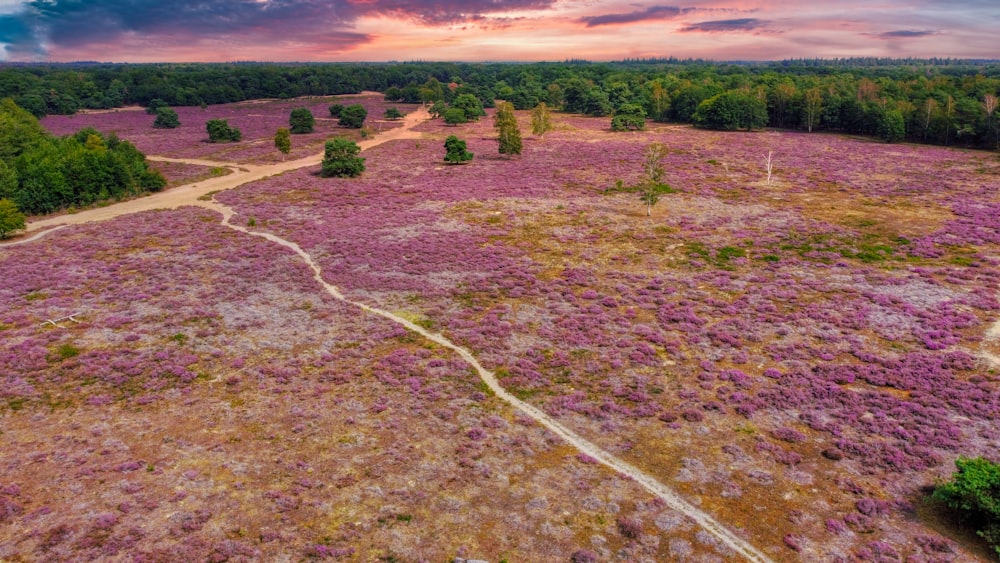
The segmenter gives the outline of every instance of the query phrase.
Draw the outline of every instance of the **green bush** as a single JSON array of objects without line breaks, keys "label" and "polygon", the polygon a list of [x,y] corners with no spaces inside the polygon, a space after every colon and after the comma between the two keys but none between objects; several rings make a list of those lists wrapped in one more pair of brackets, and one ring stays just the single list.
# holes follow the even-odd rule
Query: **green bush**
[{"label": "green bush", "polygon": [[958,512],[961,520],[975,527],[977,534],[985,539],[1000,556],[1000,465],[983,458],[967,458],[959,457],[955,462],[957,469],[950,481],[937,486],[932,495],[934,499],[941,501],[948,507]]},{"label": "green bush", "polygon": [[355,143],[347,139],[338,137],[326,142],[324,158],[322,162],[321,177],[357,177],[365,170],[365,159],[357,156],[361,148]]},{"label": "green bush", "polygon": [[289,122],[291,134],[304,134],[313,132],[315,121],[314,117],[309,109],[304,107],[291,110]]},{"label": "green bush", "polygon": [[179,118],[175,110],[167,107],[160,107],[155,110],[156,117],[153,124],[153,128],[176,128],[180,126]]},{"label": "green bush", "polygon": [[227,120],[221,119],[214,119],[206,121],[206,127],[209,137],[209,141],[214,143],[225,142],[239,142],[242,138],[242,133],[238,128],[230,127]]}]

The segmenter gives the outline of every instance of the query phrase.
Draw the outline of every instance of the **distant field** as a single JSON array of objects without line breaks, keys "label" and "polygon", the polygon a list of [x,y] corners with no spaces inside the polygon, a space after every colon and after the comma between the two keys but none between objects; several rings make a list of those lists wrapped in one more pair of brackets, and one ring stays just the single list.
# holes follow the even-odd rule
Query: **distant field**
[{"label": "distant field", "polygon": [[[524,155],[498,156],[490,120],[455,128],[436,121],[420,126],[424,139],[389,142],[365,152],[367,171],[357,180],[321,179],[311,168],[290,172],[214,196],[237,212],[232,222],[296,242],[347,297],[394,313],[466,347],[513,393],[672,488],[777,561],[964,561],[991,556],[977,539],[950,528],[927,501],[925,488],[953,472],[956,455],[1000,457],[999,341],[988,333],[1000,316],[1000,164],[995,154],[800,133],[720,133],[653,124],[644,132],[611,133],[606,119],[555,115],[556,130],[535,139],[523,114]],[[212,211],[183,208],[65,229],[37,242],[0,250],[0,420],[0,559],[87,559],[142,554],[149,560],[331,559],[420,561],[467,557],[493,561],[646,560],[718,561],[736,557],[727,547],[630,481],[583,456],[492,395],[457,356],[395,325],[343,305],[322,292],[298,257],[276,244],[224,228]],[[204,110],[244,128],[249,147],[201,144],[205,122],[179,111],[185,130],[153,130],[142,111],[44,119],[60,135],[86,125],[115,131],[150,154],[248,162],[279,157],[268,139],[295,102],[280,102],[253,119],[262,105],[239,104]],[[643,147],[656,140],[668,146],[665,181],[672,186],[648,216],[637,194],[621,189],[640,181]],[[445,136],[465,138],[476,159],[464,167],[443,165]],[[775,165],[770,185],[762,162],[770,150]],[[329,132],[324,128],[308,145],[316,153]],[[76,312],[81,322],[41,323]]]}]

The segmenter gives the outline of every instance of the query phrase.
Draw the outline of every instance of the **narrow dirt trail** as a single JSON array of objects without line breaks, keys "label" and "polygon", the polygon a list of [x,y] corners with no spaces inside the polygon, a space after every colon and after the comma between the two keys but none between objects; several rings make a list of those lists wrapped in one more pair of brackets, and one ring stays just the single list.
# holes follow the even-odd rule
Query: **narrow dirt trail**
[{"label": "narrow dirt trail", "polygon": [[215,210],[223,216],[222,224],[243,233],[261,237],[286,247],[298,254],[312,270],[314,279],[333,297],[368,313],[380,316],[400,325],[447,349],[454,351],[468,364],[473,367],[480,378],[496,396],[535,421],[580,451],[608,467],[638,483],[649,492],[659,498],[670,508],[688,517],[744,558],[753,562],[771,562],[770,558],[708,514],[686,501],[673,490],[638,468],[604,450],[563,425],[541,410],[519,399],[508,392],[500,385],[494,373],[483,367],[469,350],[454,343],[440,334],[431,332],[391,312],[349,299],[335,286],[325,281],[320,267],[307,252],[295,243],[269,233],[255,231],[230,223],[235,211],[227,206],[214,202],[201,202],[204,207]]},{"label": "narrow dirt trail", "polygon": [[[153,156],[147,157],[151,160],[228,168],[233,172],[229,175],[198,181],[147,196],[102,207],[89,209],[72,214],[66,214],[31,222],[27,225],[26,233],[40,231],[54,226],[80,224],[107,220],[120,216],[155,209],[171,209],[187,205],[201,205],[199,198],[211,192],[225,191],[260,179],[305,167],[318,166],[322,161],[324,154],[320,153],[295,160],[268,165],[243,164],[199,159],[178,159]],[[365,150],[390,141],[411,138],[419,138],[420,134],[411,131],[412,128],[430,118],[429,112],[422,106],[405,116],[401,127],[388,130],[374,137],[357,143],[361,149]]]},{"label": "narrow dirt trail", "polygon": [[[282,172],[321,163],[322,154],[293,161],[267,166],[244,165],[192,159],[160,159],[186,163],[228,167],[234,170],[233,174],[183,186],[158,194],[105,207],[34,222],[29,227],[29,232],[55,226],[12,244],[21,244],[36,240],[67,225],[101,221],[136,212],[193,205],[213,210],[222,215],[222,225],[249,235],[261,237],[290,249],[300,256],[312,270],[314,279],[333,297],[365,312],[380,316],[400,325],[457,354],[474,369],[480,378],[496,396],[535,421],[581,452],[634,481],[664,502],[667,506],[691,519],[725,545],[751,562],[769,563],[772,559],[708,514],[686,501],[672,489],[636,467],[604,450],[563,425],[539,409],[513,396],[500,385],[494,373],[483,367],[469,350],[452,342],[441,334],[431,332],[391,312],[349,299],[337,287],[323,280],[321,269],[312,257],[297,244],[270,233],[253,231],[230,222],[235,213],[233,209],[216,201],[198,199],[210,192],[229,189]],[[420,137],[411,128],[430,117],[424,107],[407,115],[403,127],[391,130],[373,139],[363,141],[358,145],[364,150],[391,140]]]}]

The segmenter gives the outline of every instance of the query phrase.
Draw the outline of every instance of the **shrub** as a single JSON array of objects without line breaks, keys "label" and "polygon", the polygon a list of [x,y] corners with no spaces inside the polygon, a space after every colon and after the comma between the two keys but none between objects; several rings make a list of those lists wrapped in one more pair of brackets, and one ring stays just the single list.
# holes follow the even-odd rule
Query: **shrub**
[{"label": "shrub", "polygon": [[292,134],[299,134],[312,133],[314,128],[315,121],[314,117],[308,108],[301,107],[292,110],[289,120],[289,129]]},{"label": "shrub", "polygon": [[155,110],[156,117],[153,124],[153,128],[176,128],[180,126],[178,115],[173,109],[166,107],[160,107]]},{"label": "shrub", "polygon": [[341,126],[359,129],[363,127],[364,122],[367,117],[367,110],[362,106],[358,104],[347,106],[341,110],[339,118],[339,125]]},{"label": "shrub", "polygon": [[393,120],[397,120],[403,118],[404,116],[396,107],[390,107],[385,110],[383,117],[386,119]]},{"label": "shrub", "polygon": [[15,232],[25,229],[26,223],[24,214],[19,211],[15,203],[9,199],[0,199],[0,239],[6,238]]},{"label": "shrub", "polygon": [[974,526],[978,535],[982,537],[1000,554],[1000,465],[984,458],[967,458],[959,457],[955,462],[957,470],[952,476],[951,481],[938,485],[934,491],[932,497],[942,502],[948,507],[959,512],[960,519]]},{"label": "shrub", "polygon": [[472,160],[474,155],[468,151],[466,142],[452,135],[447,138],[444,144],[446,150],[445,161],[451,164],[462,164]]},{"label": "shrub", "polygon": [[364,163],[365,159],[357,156],[361,148],[354,142],[344,138],[336,138],[326,143],[324,158],[322,164],[321,177],[357,177],[366,169]]},{"label": "shrub", "polygon": [[225,142],[239,142],[242,138],[242,133],[238,128],[230,127],[227,120],[221,119],[214,119],[206,121],[206,127],[209,137],[209,141],[214,143]]}]

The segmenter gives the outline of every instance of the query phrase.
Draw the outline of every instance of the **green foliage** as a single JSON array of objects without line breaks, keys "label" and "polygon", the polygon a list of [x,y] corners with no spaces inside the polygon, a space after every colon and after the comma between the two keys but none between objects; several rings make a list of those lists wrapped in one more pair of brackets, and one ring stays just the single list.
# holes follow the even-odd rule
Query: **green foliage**
[{"label": "green foliage", "polygon": [[0,239],[4,239],[21,230],[25,229],[26,223],[24,214],[19,211],[15,203],[9,199],[0,199]]},{"label": "green foliage", "polygon": [[339,122],[340,126],[360,129],[363,127],[365,119],[367,118],[367,110],[361,105],[356,104],[344,107],[341,111]]},{"label": "green foliage", "polygon": [[450,107],[460,109],[464,112],[466,119],[473,120],[478,120],[478,118],[486,115],[483,105],[479,98],[473,94],[466,93],[458,95],[452,103]]},{"label": "green foliage", "polygon": [[932,495],[934,499],[941,501],[948,507],[959,512],[961,519],[976,527],[978,534],[989,542],[1000,556],[1000,465],[983,458],[967,458],[959,457],[955,462],[957,470],[953,475],[951,481],[938,485]]},{"label": "green foliage", "polygon": [[345,106],[341,104],[337,103],[329,106],[329,112],[331,117],[336,118],[340,117]]},{"label": "green foliage", "polygon": [[284,155],[287,155],[291,149],[291,145],[290,130],[286,128],[280,128],[275,132],[274,143],[275,147]]},{"label": "green foliage", "polygon": [[357,156],[361,148],[355,143],[345,138],[337,137],[325,143],[325,152],[322,164],[321,177],[357,177],[365,170],[364,158]]},{"label": "green foliage", "polygon": [[74,357],[78,356],[81,352],[79,348],[70,343],[65,343],[57,347],[56,353],[59,360],[65,360]]},{"label": "green foliage", "polygon": [[176,128],[180,126],[179,118],[175,110],[168,107],[161,107],[156,109],[156,117],[153,124],[153,128]]},{"label": "green foliage", "polygon": [[468,151],[466,142],[452,135],[445,140],[444,146],[446,150],[445,161],[451,164],[462,164],[472,160],[474,155]]},{"label": "green foliage", "polygon": [[514,108],[510,102],[502,102],[497,105],[496,112],[494,116],[494,127],[498,132],[498,147],[499,153],[508,155],[521,154],[522,150],[522,142],[521,135]]},{"label": "green foliage", "polygon": [[640,104],[627,103],[621,106],[621,109],[615,112],[611,122],[611,127],[613,131],[640,130],[645,128],[645,111]]},{"label": "green foliage", "polygon": [[651,215],[652,208],[659,200],[661,194],[672,191],[669,186],[663,184],[664,169],[661,161],[666,154],[666,146],[657,142],[649,144],[643,151],[643,165],[644,179],[640,196],[641,201],[647,204],[647,216]]},{"label": "green foliage", "polygon": [[383,117],[386,119],[393,120],[397,120],[403,118],[404,116],[396,107],[390,107],[385,110]]},{"label": "green foliage", "polygon": [[149,102],[145,110],[147,114],[153,115],[157,115],[159,109],[168,107],[170,105],[162,99],[156,98]]},{"label": "green foliage", "polygon": [[727,130],[734,130],[743,129],[748,131],[764,127],[768,121],[767,106],[765,102],[748,92],[740,90],[730,90],[711,97],[700,103],[692,118],[695,125],[706,129]]},{"label": "green foliage", "polygon": [[540,102],[531,112],[532,133],[537,136],[541,136],[545,133],[553,128],[551,117],[551,112],[545,102]]},{"label": "green foliage", "polygon": [[448,108],[447,104],[443,101],[439,100],[434,103],[429,109],[429,112],[432,118],[437,118],[442,116],[446,112]]},{"label": "green foliage", "polygon": [[129,143],[118,139],[115,135],[106,136],[91,128],[85,128],[71,136],[56,138],[50,135],[39,126],[35,117],[18,107],[10,100],[4,100],[0,105],[0,198],[10,199],[21,212],[31,214],[49,213],[70,206],[84,206],[110,199],[119,199],[162,188],[166,182],[159,173],[148,168],[144,155]]},{"label": "green foliage", "polygon": [[313,132],[315,121],[314,117],[308,108],[301,107],[293,109],[289,119],[290,133],[295,134],[304,134]]},{"label": "green foliage", "polygon": [[209,141],[214,143],[229,142],[239,142],[242,138],[242,133],[238,128],[230,127],[227,120],[221,119],[214,119],[206,121],[206,127],[209,137]]},{"label": "green foliage", "polygon": [[445,123],[449,125],[457,125],[469,122],[463,109],[453,107],[446,110],[443,115]]},{"label": "green foliage", "polygon": [[904,139],[906,133],[905,122],[902,113],[898,110],[892,109],[878,111],[876,117],[875,133],[879,138],[888,143],[898,142]]}]

